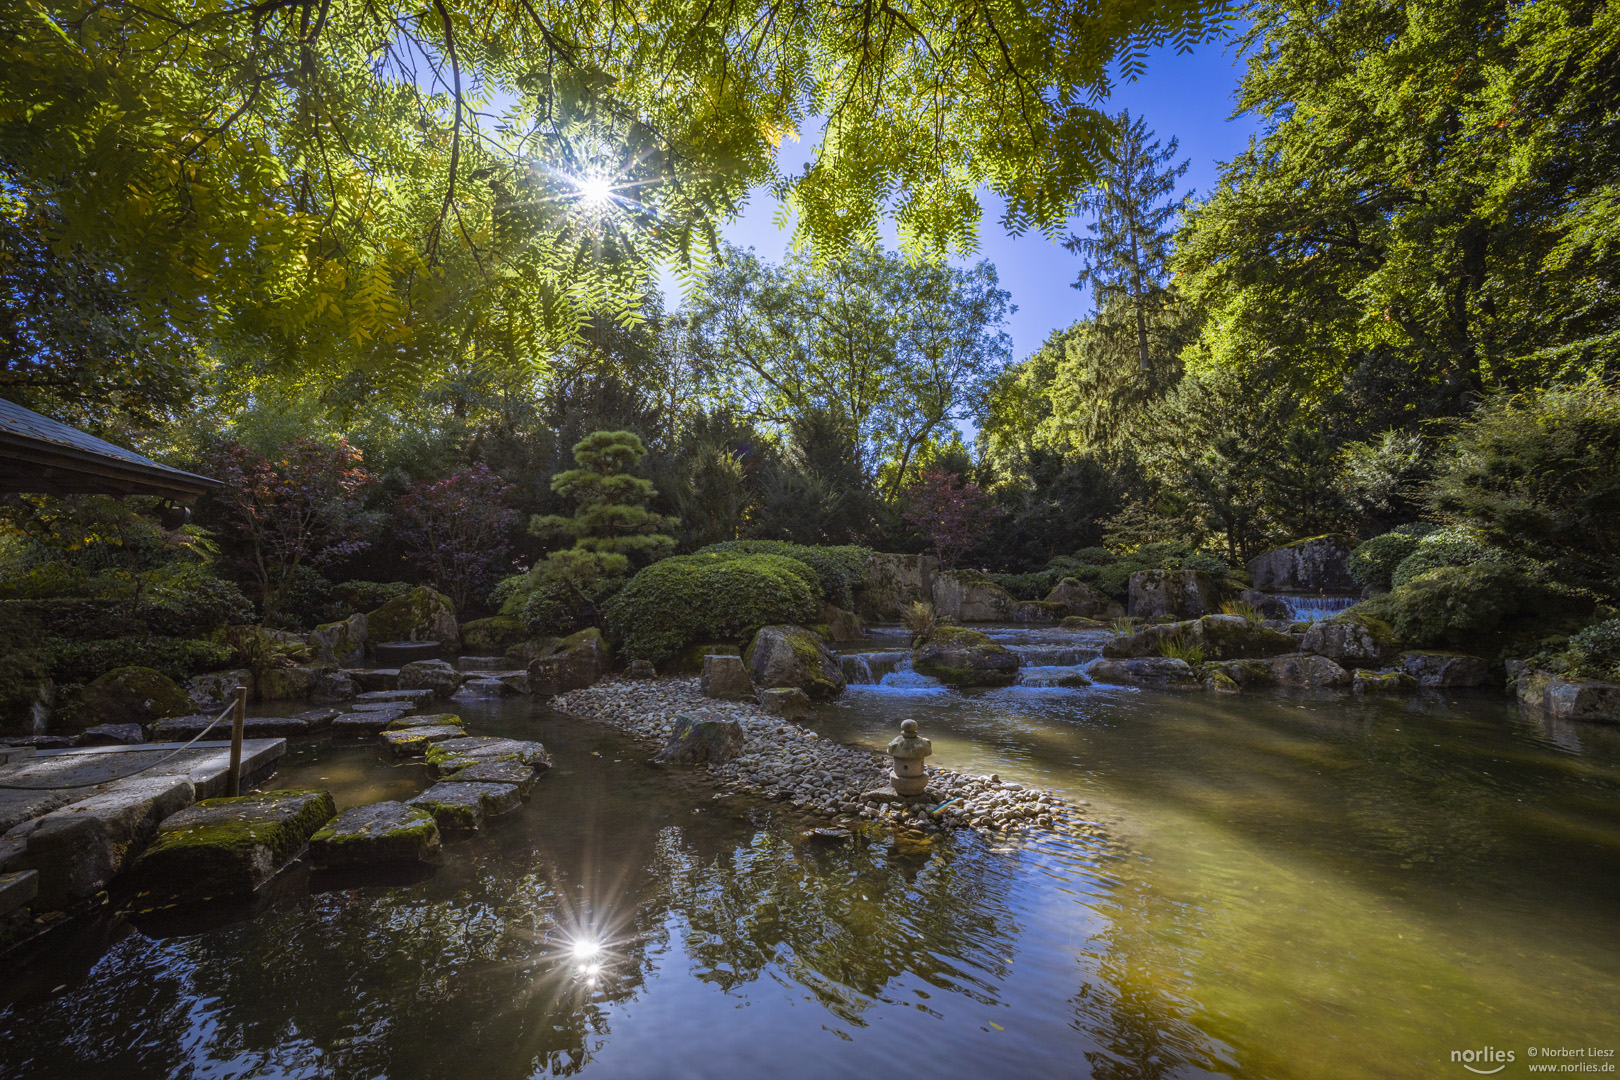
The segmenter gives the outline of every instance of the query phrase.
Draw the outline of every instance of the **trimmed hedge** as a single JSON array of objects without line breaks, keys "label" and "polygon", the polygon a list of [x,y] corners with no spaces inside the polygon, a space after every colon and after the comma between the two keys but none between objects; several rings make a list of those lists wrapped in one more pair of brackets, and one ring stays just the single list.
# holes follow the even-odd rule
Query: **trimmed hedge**
[{"label": "trimmed hedge", "polygon": [[668,558],[642,569],[607,606],[607,621],[627,658],[663,662],[694,642],[746,641],[761,627],[774,624],[809,624],[820,616],[822,598],[821,577],[804,562],[776,554],[705,550],[691,555]]},{"label": "trimmed hedge", "polygon": [[1355,580],[1362,585],[1389,589],[1392,585],[1392,578],[1396,569],[1405,559],[1416,551],[1422,538],[1435,530],[1434,526],[1420,523],[1400,527],[1392,531],[1365,541],[1356,547],[1347,561],[1347,569]]},{"label": "trimmed hedge", "polygon": [[774,540],[736,540],[718,543],[701,549],[698,554],[714,553],[727,554],[769,554],[797,560],[807,566],[815,573],[822,598],[838,607],[850,609],[854,606],[853,591],[864,583],[867,564],[873,553],[870,549],[854,545],[832,546],[813,546]]},{"label": "trimmed hedge", "polygon": [[1424,572],[1383,595],[1373,597],[1352,609],[1386,623],[1403,646],[1422,648],[1468,646],[1479,647],[1505,635],[1535,636],[1563,621],[1592,610],[1591,598],[1535,580],[1505,561],[1486,561],[1464,566],[1444,566]]}]

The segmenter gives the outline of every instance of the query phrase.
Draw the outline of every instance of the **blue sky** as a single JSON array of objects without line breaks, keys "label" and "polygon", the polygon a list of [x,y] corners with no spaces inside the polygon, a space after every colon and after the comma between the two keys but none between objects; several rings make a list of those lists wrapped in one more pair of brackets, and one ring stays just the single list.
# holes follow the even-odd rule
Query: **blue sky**
[{"label": "blue sky", "polygon": [[[1109,113],[1124,108],[1144,117],[1162,141],[1178,138],[1181,156],[1191,160],[1183,184],[1204,194],[1213,187],[1220,162],[1233,158],[1259,130],[1254,117],[1231,118],[1237,79],[1241,69],[1233,48],[1217,42],[1181,56],[1166,48],[1151,56],[1145,75],[1135,83],[1120,83],[1104,107]],[[1087,312],[1088,296],[1070,287],[1078,272],[1077,257],[1035,233],[1014,239],[998,227],[1001,206],[993,194],[979,193],[984,207],[978,257],[992,261],[1018,309],[1009,321],[1015,359],[1022,359],[1039,346],[1053,329],[1065,327]],[[756,191],[742,215],[721,230],[727,240],[755,250],[768,261],[782,261],[791,232],[773,223],[777,205],[764,191]],[[779,158],[784,168],[795,168],[807,160],[811,147],[803,143],[785,143]],[[660,277],[669,310],[679,305],[679,292],[672,275]],[[1084,229],[1084,221],[1074,220],[1070,232]]]}]

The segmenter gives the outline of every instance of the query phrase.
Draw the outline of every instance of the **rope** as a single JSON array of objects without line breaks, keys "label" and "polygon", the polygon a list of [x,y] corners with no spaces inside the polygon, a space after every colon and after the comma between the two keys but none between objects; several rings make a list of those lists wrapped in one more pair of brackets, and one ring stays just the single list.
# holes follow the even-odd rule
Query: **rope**
[{"label": "rope", "polygon": [[188,749],[235,710],[234,702],[189,741],[157,761],[125,774],[90,782],[75,784],[63,784],[29,785],[0,783],[0,790],[43,791],[76,789],[94,787],[132,777],[151,770],[167,762]]}]

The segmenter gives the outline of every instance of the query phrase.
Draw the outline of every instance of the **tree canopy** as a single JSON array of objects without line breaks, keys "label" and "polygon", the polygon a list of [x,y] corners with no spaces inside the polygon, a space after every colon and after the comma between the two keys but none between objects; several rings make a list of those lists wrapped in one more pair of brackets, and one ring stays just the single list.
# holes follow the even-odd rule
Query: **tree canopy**
[{"label": "tree canopy", "polygon": [[[361,0],[166,0],[85,5],[48,0],[0,12],[0,211],[8,221],[4,305],[24,312],[51,293],[117,306],[150,337],[207,344],[212,357],[287,379],[404,390],[429,366],[536,363],[594,313],[633,318],[657,261],[698,257],[751,188],[764,183],[796,214],[803,235],[828,252],[874,235],[879,215],[891,211],[910,250],[971,249],[981,184],[1007,200],[1007,228],[1055,228],[1105,157],[1112,126],[1093,105],[1119,61],[1134,74],[1147,47],[1168,42],[1185,47],[1219,28],[1219,6],[1204,0],[1124,0],[1105,6],[984,0],[952,9],[912,3],[718,6],[678,0],[650,4]],[[801,174],[778,171],[775,148],[820,123],[817,155]],[[13,347],[5,376],[12,385],[46,389],[61,373],[20,367]],[[105,342],[102,369],[140,356]]]}]

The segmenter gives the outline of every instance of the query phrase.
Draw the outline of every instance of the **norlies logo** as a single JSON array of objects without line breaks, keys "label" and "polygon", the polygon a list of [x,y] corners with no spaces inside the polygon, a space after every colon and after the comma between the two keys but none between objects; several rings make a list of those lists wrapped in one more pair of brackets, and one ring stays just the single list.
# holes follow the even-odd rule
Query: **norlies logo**
[{"label": "norlies logo", "polygon": [[1451,1051],[1451,1062],[1460,1064],[1471,1072],[1482,1075],[1489,1075],[1501,1072],[1507,1064],[1515,1060],[1515,1052],[1502,1050],[1487,1046],[1481,1049],[1455,1050]]}]

